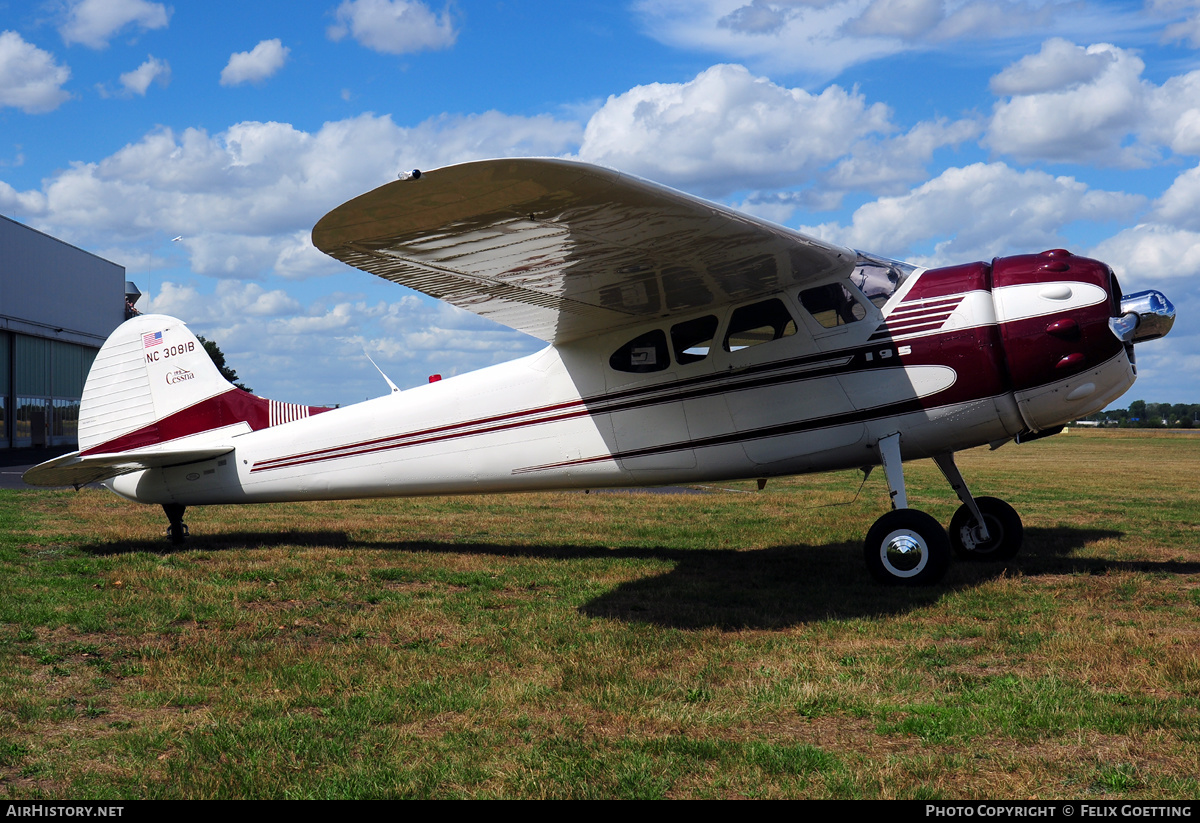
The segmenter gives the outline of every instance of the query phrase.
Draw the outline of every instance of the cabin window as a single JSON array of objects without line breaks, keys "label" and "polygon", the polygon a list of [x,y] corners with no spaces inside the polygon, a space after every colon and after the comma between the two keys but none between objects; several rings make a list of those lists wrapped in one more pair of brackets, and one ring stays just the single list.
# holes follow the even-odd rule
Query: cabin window
[{"label": "cabin window", "polygon": [[724,350],[731,352],[765,343],[795,334],[797,330],[796,324],[783,302],[777,298],[774,298],[739,308],[733,312],[724,341]]},{"label": "cabin window", "polygon": [[800,294],[800,302],[822,327],[831,328],[851,323],[866,317],[866,309],[855,297],[852,291],[845,285],[839,282],[804,290]]},{"label": "cabin window", "polygon": [[665,332],[657,329],[633,339],[618,349],[610,358],[610,367],[614,370],[623,372],[644,373],[660,371],[669,367],[670,362]]},{"label": "cabin window", "polygon": [[710,315],[674,325],[671,329],[671,340],[676,362],[681,365],[702,361],[708,355],[717,330],[718,320],[716,316]]}]

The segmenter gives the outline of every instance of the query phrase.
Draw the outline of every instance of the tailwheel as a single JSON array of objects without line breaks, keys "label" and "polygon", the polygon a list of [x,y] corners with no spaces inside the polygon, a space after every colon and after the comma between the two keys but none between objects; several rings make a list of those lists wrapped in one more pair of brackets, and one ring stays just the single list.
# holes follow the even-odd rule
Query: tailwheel
[{"label": "tailwheel", "polygon": [[946,532],[937,520],[922,511],[904,508],[891,511],[878,519],[867,534],[864,549],[864,556],[869,571],[878,582],[911,586],[930,585],[939,581],[948,569],[951,555],[950,545]]},{"label": "tailwheel", "polygon": [[183,544],[189,533],[188,527],[182,520],[186,507],[179,504],[163,504],[163,509],[169,521],[167,532],[168,538],[172,544],[177,545]]},{"label": "tailwheel", "polygon": [[1007,502],[991,497],[979,497],[974,500],[986,524],[988,539],[983,539],[980,534],[979,526],[967,505],[961,506],[954,515],[949,525],[949,538],[955,554],[962,559],[978,561],[999,561],[1011,559],[1017,555],[1023,543],[1023,524],[1018,514]]}]

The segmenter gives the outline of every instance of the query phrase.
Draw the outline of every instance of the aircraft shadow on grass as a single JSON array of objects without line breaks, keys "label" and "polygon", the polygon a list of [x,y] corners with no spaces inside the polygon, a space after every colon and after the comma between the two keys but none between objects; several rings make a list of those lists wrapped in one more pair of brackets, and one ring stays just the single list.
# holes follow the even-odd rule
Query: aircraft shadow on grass
[{"label": "aircraft shadow on grass", "polygon": [[[504,545],[481,542],[389,541],[358,541],[339,531],[241,532],[195,536],[181,553],[298,546],[330,547],[343,549],[550,559],[566,563],[586,559],[647,559],[674,563],[672,570],[622,583],[579,608],[582,615],[685,629],[714,628],[726,630],[780,628],[814,621],[900,614],[933,603],[949,590],[965,589],[999,577],[1130,571],[1200,574],[1200,562],[1119,561],[1071,556],[1075,551],[1094,541],[1122,536],[1122,532],[1102,529],[1032,528],[1026,531],[1025,548],[1017,559],[1004,563],[956,563],[941,584],[918,589],[876,585],[861,572],[861,544],[844,542],[819,546],[793,545],[746,551],[728,549],[688,550],[661,547],[609,548],[604,546]],[[156,540],[84,545],[81,550],[98,556],[143,552],[164,555],[178,551]]]}]

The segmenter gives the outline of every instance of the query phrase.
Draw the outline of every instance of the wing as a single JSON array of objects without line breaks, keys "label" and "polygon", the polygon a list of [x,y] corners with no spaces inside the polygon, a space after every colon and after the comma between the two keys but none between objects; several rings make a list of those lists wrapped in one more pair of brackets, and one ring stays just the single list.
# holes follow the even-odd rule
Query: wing
[{"label": "wing", "polygon": [[759,296],[793,285],[851,273],[855,263],[855,252],[641,179],[583,163],[553,159],[504,159],[467,163],[422,173],[418,178],[394,181],[348,202],[323,217],[313,230],[313,245],[336,259],[556,344],[636,323],[647,318],[678,315]]}]

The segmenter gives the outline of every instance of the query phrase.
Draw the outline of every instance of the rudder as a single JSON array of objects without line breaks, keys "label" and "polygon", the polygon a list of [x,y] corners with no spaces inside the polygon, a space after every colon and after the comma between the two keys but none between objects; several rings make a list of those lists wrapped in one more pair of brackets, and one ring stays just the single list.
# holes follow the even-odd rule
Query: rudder
[{"label": "rudder", "polygon": [[239,390],[223,378],[202,345],[181,320],[163,315],[142,315],[125,322],[109,337],[97,356],[86,381],[80,406],[79,453],[83,456],[150,449],[187,447],[212,440],[217,430],[224,437],[277,425],[309,416],[327,409],[276,402]]},{"label": "rudder", "polygon": [[110,336],[98,354],[89,373],[80,404],[79,451],[57,457],[24,472],[25,483],[37,486],[83,485],[136,471],[210,459],[233,451],[235,436],[301,419],[329,409],[281,403],[252,395],[225,381],[204,348],[181,320],[162,315],[142,315],[125,322]]},{"label": "rudder", "polygon": [[[163,315],[141,315],[125,322],[109,337],[95,359],[86,381],[80,405],[79,448],[82,453],[122,451],[135,446],[118,442],[184,410],[234,389],[221,375],[202,345],[181,320]],[[154,438],[142,436],[137,445],[148,445]]]}]

